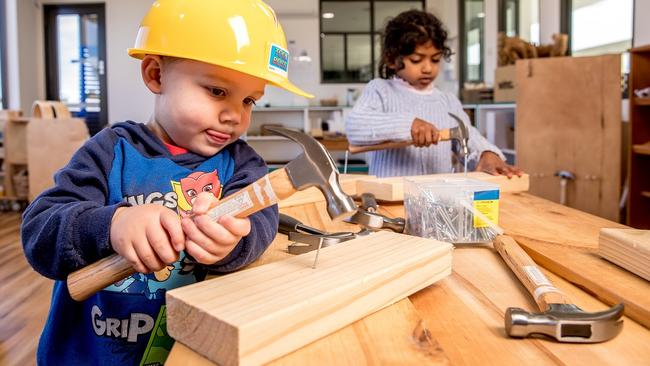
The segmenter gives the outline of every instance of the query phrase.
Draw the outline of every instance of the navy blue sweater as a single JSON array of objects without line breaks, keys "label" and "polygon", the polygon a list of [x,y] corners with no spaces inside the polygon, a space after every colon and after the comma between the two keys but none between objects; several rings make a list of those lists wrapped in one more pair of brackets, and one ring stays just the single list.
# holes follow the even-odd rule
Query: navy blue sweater
[{"label": "navy blue sweater", "polygon": [[223,273],[236,270],[250,263],[260,256],[274,238],[278,224],[277,205],[250,215],[251,230],[225,259],[210,266],[197,265],[182,253],[179,261],[154,274],[137,274],[106,288],[82,303],[71,300],[65,281],[68,274],[113,253],[109,235],[112,216],[118,207],[149,203],[163,205],[180,213],[191,208],[191,199],[182,193],[203,184],[217,195],[223,197],[238,191],[268,173],[264,161],[243,141],[234,142],[212,157],[206,157],[189,152],[181,155],[172,156],[161,140],[142,124],[125,121],[102,131],[82,146],[67,165],[55,175],[55,186],[36,198],[23,214],[22,238],[25,255],[37,272],[55,280],[50,313],[40,340],[37,359],[40,364],[154,365],[163,363],[173,343],[166,331],[164,296],[166,290],[203,280],[208,270]]}]

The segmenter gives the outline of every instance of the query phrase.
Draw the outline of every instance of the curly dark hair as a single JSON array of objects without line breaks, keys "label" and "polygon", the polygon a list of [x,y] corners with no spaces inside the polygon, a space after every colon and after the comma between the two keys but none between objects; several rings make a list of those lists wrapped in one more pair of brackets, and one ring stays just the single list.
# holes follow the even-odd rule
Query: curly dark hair
[{"label": "curly dark hair", "polygon": [[[381,78],[386,79],[390,78],[398,71],[404,68],[402,58],[411,54],[415,51],[416,46],[431,41],[434,46],[441,51],[444,59],[448,62],[453,52],[446,44],[448,34],[441,21],[433,14],[418,10],[410,10],[401,13],[387,23],[382,36],[382,54],[379,64],[379,74]],[[388,67],[389,64],[396,64],[397,68]]]}]

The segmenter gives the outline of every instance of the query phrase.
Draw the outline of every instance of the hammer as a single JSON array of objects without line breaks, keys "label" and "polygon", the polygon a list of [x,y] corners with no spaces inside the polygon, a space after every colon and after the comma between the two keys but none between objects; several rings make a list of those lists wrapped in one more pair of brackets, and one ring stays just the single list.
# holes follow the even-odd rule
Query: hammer
[{"label": "hammer", "polygon": [[[354,214],[357,208],[352,199],[344,193],[339,183],[338,170],[333,160],[325,148],[313,138],[297,130],[279,127],[267,127],[272,133],[286,137],[299,144],[304,152],[282,168],[271,172],[245,188],[221,200],[207,214],[215,220],[224,215],[229,215],[240,218],[246,217],[292,195],[296,192],[315,186],[322,192],[326,200],[328,215],[334,220],[339,220]],[[116,253],[110,256],[70,274],[67,281],[69,291],[72,298],[78,301],[83,300],[102,289],[135,273],[130,263]]]},{"label": "hammer", "polygon": [[559,342],[574,343],[595,343],[607,341],[613,338],[621,332],[623,325],[622,317],[624,310],[623,304],[618,304],[607,310],[599,312],[585,312],[571,302],[567,296],[553,285],[550,281],[540,270],[532,259],[521,248],[514,239],[508,236],[497,236],[494,242],[494,247],[522,283],[533,296],[542,313],[531,313],[520,308],[507,308],[505,316],[505,327],[508,335],[515,338],[524,338],[536,333],[554,338]]},{"label": "hammer", "polygon": [[[439,131],[440,137],[439,141],[455,140],[458,141],[459,147],[458,153],[463,160],[469,155],[468,143],[469,135],[469,130],[459,117],[452,113],[448,113],[456,122],[459,126]],[[413,141],[394,141],[371,145],[350,145],[348,149],[349,152],[354,154],[364,152],[388,149],[400,148],[412,145]]]}]

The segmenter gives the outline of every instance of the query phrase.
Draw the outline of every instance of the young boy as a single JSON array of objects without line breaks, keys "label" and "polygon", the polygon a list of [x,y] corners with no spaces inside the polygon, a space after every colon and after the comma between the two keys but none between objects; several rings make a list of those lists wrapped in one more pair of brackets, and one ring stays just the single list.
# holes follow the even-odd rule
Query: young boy
[{"label": "young boy", "polygon": [[503,154],[497,147],[487,141],[475,128],[471,127],[461,104],[454,95],[437,90],[433,83],[439,72],[439,64],[443,58],[448,59],[452,52],[446,44],[447,33],[440,20],[430,13],[416,10],[411,10],[399,14],[387,24],[383,34],[381,62],[379,66],[380,78],[371,81],[364,89],[363,93],[346,119],[346,135],[353,145],[372,145],[388,141],[413,140],[413,146],[370,152],[369,173],[378,176],[406,176],[439,173],[448,173],[452,171],[451,142],[447,141],[438,143],[439,129],[455,127],[457,123],[447,114],[451,112],[462,118],[470,131],[469,148],[478,161],[476,170],[492,174],[521,175],[520,170],[505,163]]},{"label": "young boy", "polygon": [[[246,143],[238,139],[247,129],[255,101],[263,96],[265,84],[270,83],[303,96],[311,97],[289,82],[287,73],[289,56],[283,31],[270,7],[258,0],[217,1],[195,0],[160,0],[153,5],[141,24],[135,46],[128,54],[141,60],[141,74],[146,87],[156,96],[152,119],[145,125],[128,121],[104,130],[87,142],[55,177],[55,187],[43,193],[29,206],[23,217],[22,236],[25,254],[34,268],[43,275],[56,280],[49,317],[39,343],[38,360],[39,364],[93,364],[112,365],[164,363],[173,341],[166,333],[164,295],[166,290],[203,280],[208,270],[224,273],[236,270],[257,259],[274,238],[278,223],[278,210],[276,205],[243,219],[225,216],[214,222],[205,213],[217,199],[238,191],[267,173],[266,164]],[[70,299],[65,281],[66,275],[115,252],[127,259],[138,273],[105,289],[82,303]]]}]

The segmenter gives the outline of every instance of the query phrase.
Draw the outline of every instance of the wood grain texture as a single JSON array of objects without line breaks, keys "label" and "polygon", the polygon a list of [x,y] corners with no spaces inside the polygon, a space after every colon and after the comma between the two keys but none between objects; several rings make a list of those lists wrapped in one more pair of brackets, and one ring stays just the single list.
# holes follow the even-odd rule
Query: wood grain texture
[{"label": "wood grain texture", "polygon": [[[413,305],[408,299],[403,299],[393,305],[380,310],[335,332],[330,335],[288,354],[281,358],[267,363],[272,366],[289,365],[347,365],[351,366],[388,364],[393,365],[448,365],[449,361],[442,348],[430,335],[430,331],[421,319]],[[171,366],[180,365],[213,366],[212,362],[178,341],[170,352],[166,365]]]},{"label": "wood grain texture", "polygon": [[44,325],[50,303],[52,281],[43,277],[34,271],[25,259],[22,249],[19,232],[21,220],[20,213],[0,213],[0,254],[3,259],[3,264],[0,268],[0,320],[0,364],[7,365],[31,365],[36,364],[36,351],[39,337]]},{"label": "wood grain texture", "polygon": [[[322,249],[317,269],[311,269],[315,253],[310,253],[167,292],[168,330],[170,335],[213,361],[223,365],[258,364],[270,361],[340,329],[431,284],[448,275],[451,270],[451,244],[389,232],[378,232],[369,236]],[[219,342],[206,341],[219,337]]]},{"label": "wood grain texture", "polygon": [[373,193],[378,200],[390,202],[399,202],[404,200],[404,179],[419,181],[444,178],[467,178],[476,179],[487,182],[498,184],[501,192],[520,192],[527,191],[529,186],[529,177],[526,173],[519,177],[514,177],[510,180],[505,176],[495,176],[481,172],[468,172],[470,173],[442,174],[438,174],[407,177],[395,177],[383,178],[361,179],[357,181],[357,191],[359,194],[364,193]]},{"label": "wood grain texture", "polygon": [[559,203],[560,195],[560,179],[554,175],[557,171],[564,170],[572,172],[577,178],[567,185],[567,205],[617,222],[619,215],[619,202],[621,186],[621,119],[620,58],[618,54],[593,57],[562,57],[526,60],[517,63],[516,75],[517,85],[517,100],[515,140],[518,166],[531,175],[530,193]]},{"label": "wood grain texture", "polygon": [[621,302],[625,304],[625,314],[650,329],[650,283],[639,277],[601,258],[597,253],[600,229],[605,227],[616,228],[627,228],[624,226],[602,218],[539,198],[529,194],[504,194],[500,201],[500,224],[506,234],[512,236],[537,264],[570,281],[607,304],[613,305]]},{"label": "wood grain texture", "polygon": [[538,305],[539,311],[543,312],[547,310],[550,304],[572,304],[569,298],[552,284],[549,279],[545,276],[537,265],[511,237],[504,235],[500,235],[495,238],[493,245],[504,261],[528,291]]},{"label": "wood grain texture", "polygon": [[[310,187],[312,188],[297,192],[288,198],[281,200],[278,204],[280,208],[285,208],[295,206],[303,205],[316,202],[324,201],[324,197],[320,190],[315,187]],[[339,177],[339,182],[344,192],[349,195],[353,196],[357,194],[357,180],[364,179],[374,178],[374,176],[355,174],[341,174]]]},{"label": "wood grain texture", "polygon": [[[490,245],[457,247],[454,252],[452,275],[409,297],[416,309],[428,326],[432,338],[436,340],[452,364],[459,365],[646,365],[650,357],[650,348],[646,346],[650,340],[650,331],[628,318],[624,318],[624,326],[621,334],[608,342],[597,344],[578,344],[559,343],[541,338],[515,339],[507,337],[504,327],[504,312],[509,307],[519,307],[536,313],[537,306],[524,287]],[[548,271],[543,272],[551,281],[571,298],[573,302],[586,311],[597,311],[606,309],[608,305],[602,303],[580,289]]]},{"label": "wood grain texture", "polygon": [[602,257],[639,276],[650,281],[650,230],[623,229],[603,228],[600,232],[598,254]]}]

